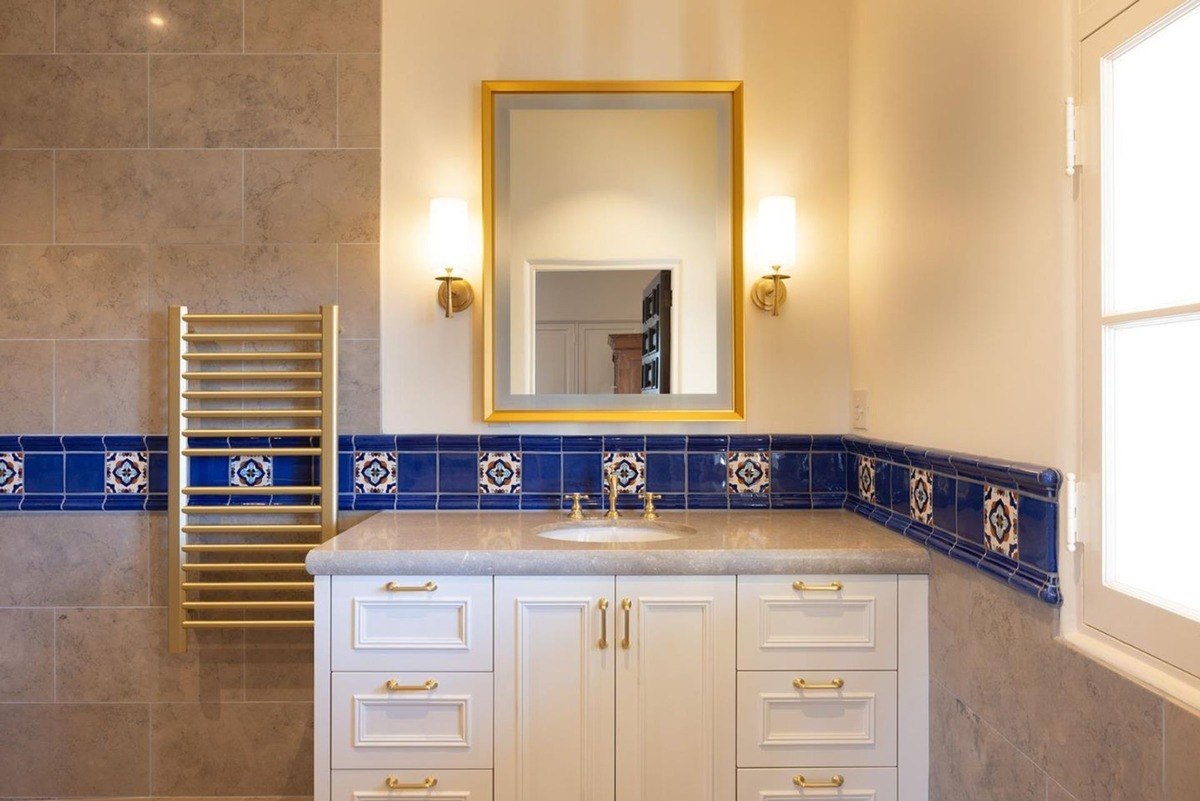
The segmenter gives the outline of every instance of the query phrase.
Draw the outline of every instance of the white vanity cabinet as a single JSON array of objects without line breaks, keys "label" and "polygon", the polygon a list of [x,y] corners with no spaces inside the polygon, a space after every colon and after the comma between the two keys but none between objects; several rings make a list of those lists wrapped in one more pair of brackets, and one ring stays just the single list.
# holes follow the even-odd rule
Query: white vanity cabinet
[{"label": "white vanity cabinet", "polygon": [[316,801],[385,801],[406,798],[513,801],[763,801],[790,798],[836,798],[845,801],[928,801],[928,692],[927,577],[919,575],[570,576],[338,576],[316,576]]}]

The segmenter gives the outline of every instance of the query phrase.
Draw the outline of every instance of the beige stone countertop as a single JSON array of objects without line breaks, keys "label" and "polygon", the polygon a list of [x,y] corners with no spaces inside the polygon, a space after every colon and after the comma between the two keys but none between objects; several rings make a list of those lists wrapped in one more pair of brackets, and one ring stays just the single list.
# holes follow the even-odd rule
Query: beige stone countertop
[{"label": "beige stone countertop", "polygon": [[[639,543],[589,543],[547,539],[535,533],[544,526],[570,523],[561,512],[456,511],[381,512],[359,523],[309,553],[306,568],[315,575],[394,575],[417,574],[468,575],[697,575],[772,573],[924,574],[930,569],[925,549],[876,524],[845,510],[791,511],[738,511],[665,511],[658,522],[691,526],[696,530],[674,539]],[[635,511],[621,518],[625,524],[641,523]]]}]

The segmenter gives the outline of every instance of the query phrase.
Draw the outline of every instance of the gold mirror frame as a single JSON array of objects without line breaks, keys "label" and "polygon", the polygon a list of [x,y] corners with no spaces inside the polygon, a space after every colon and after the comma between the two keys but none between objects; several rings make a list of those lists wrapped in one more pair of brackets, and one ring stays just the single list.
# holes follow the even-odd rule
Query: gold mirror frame
[{"label": "gold mirror frame", "polygon": [[[633,422],[745,420],[745,393],[743,247],[743,84],[739,81],[483,81],[482,89],[483,224],[484,228],[483,311],[484,350],[483,355],[483,420],[489,422]],[[494,116],[496,95],[533,93],[686,93],[729,94],[731,99],[731,245],[731,313],[732,408],[691,410],[539,409],[505,410],[496,408],[495,365],[495,261],[494,238],[495,191]]]}]

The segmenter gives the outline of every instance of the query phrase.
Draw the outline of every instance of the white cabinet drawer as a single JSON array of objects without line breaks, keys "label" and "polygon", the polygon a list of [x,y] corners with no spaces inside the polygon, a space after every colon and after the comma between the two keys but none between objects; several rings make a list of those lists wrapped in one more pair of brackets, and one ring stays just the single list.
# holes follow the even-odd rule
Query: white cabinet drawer
[{"label": "white cabinet drawer", "polygon": [[492,773],[486,770],[422,770],[399,769],[395,770],[334,770],[331,777],[332,801],[386,801],[399,798],[436,799],[440,801],[492,801]]},{"label": "white cabinet drawer", "polygon": [[897,662],[897,581],[895,576],[780,575],[776,576],[738,576],[738,669],[745,670],[895,670]]},{"label": "white cabinet drawer", "polygon": [[484,671],[492,670],[492,578],[488,576],[421,576],[334,576],[332,584],[332,666],[334,670],[391,670]]},{"label": "white cabinet drawer", "polygon": [[[895,767],[897,751],[897,674],[893,672],[742,672],[738,674],[738,767],[783,767],[797,765]],[[797,687],[798,682],[808,684],[807,688]]]},{"label": "white cabinet drawer", "polygon": [[491,673],[333,673],[331,684],[331,759],[333,768],[491,768],[493,748],[493,681]]},{"label": "white cabinet drawer", "polygon": [[[737,801],[773,801],[777,799],[828,798],[840,801],[897,801],[897,771],[890,768],[854,768],[807,767],[803,768],[739,770],[737,780]],[[841,786],[823,787],[814,785],[834,783],[834,777],[842,777]],[[808,783],[808,787],[800,787],[799,780]]]}]

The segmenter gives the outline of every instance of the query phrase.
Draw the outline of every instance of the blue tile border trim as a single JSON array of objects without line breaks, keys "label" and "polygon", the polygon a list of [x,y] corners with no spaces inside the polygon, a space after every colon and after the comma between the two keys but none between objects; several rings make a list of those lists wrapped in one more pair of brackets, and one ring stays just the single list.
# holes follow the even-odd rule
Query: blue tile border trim
[{"label": "blue tile border trim", "polygon": [[[590,492],[597,506],[607,457],[614,453],[643,467],[646,488],[663,494],[662,509],[847,509],[1052,604],[1062,603],[1057,568],[1059,472],[1052,468],[852,436],[795,434],[679,435],[340,435],[338,506],[341,510],[563,509],[563,493]],[[161,511],[166,509],[167,437],[131,435],[59,436],[1,435],[0,480],[0,511]],[[272,484],[310,486],[318,470],[315,458],[274,456],[270,463]],[[237,480],[228,457],[192,458],[189,482],[195,486],[229,486]],[[480,458],[486,454],[520,466],[522,475],[502,494],[481,477]],[[364,453],[395,470],[392,478],[378,486],[355,475],[356,456]],[[313,444],[304,438],[249,437],[205,442],[214,446],[262,447]],[[194,499],[198,503],[229,506],[263,502],[253,497],[217,495]],[[307,496],[270,497],[270,503],[308,502]],[[631,493],[620,504],[633,509],[637,500]]]}]

